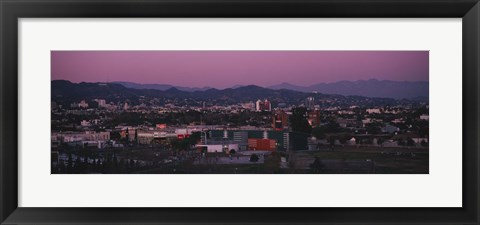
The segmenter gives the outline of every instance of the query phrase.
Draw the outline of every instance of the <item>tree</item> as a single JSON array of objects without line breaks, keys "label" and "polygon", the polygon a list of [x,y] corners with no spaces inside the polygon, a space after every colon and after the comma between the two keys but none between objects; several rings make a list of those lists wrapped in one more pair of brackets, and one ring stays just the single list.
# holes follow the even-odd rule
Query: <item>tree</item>
[{"label": "tree", "polygon": [[412,138],[408,138],[407,141],[407,146],[414,146],[415,143],[413,139]]},{"label": "tree", "polygon": [[424,147],[428,147],[428,143],[424,140],[421,141],[421,146]]},{"label": "tree", "polygon": [[192,132],[189,138],[191,144],[196,144],[200,141],[201,137],[201,132]]},{"label": "tree", "polygon": [[125,135],[126,133],[125,141],[126,145],[129,145],[129,130],[127,127],[126,131]]},{"label": "tree", "polygon": [[113,173],[118,173],[119,171],[118,161],[116,155],[114,155],[113,158]]},{"label": "tree", "polygon": [[310,164],[310,168],[311,168],[313,173],[317,173],[321,172],[321,171],[324,167],[324,165],[320,159],[319,157],[315,157],[314,163]]},{"label": "tree", "polygon": [[68,153],[68,162],[67,173],[72,173],[73,171],[73,163],[72,154],[70,153]]},{"label": "tree", "polygon": [[129,162],[129,168],[134,168],[135,167],[135,163],[133,159],[130,159]]},{"label": "tree", "polygon": [[349,134],[341,134],[343,135],[339,135],[338,138],[339,142],[342,144],[346,144],[347,141],[351,139],[351,135]]},{"label": "tree", "polygon": [[92,100],[88,101],[87,101],[89,108],[98,108],[99,106],[98,102],[94,101],[90,101]]},{"label": "tree", "polygon": [[118,140],[116,141],[120,140],[121,136],[119,132],[117,131],[112,131],[114,132],[110,132],[110,139],[113,140]]},{"label": "tree", "polygon": [[74,169],[75,173],[81,173],[83,169],[82,166],[83,168],[81,161],[80,156],[77,155],[75,162],[75,167]]},{"label": "tree", "polygon": [[89,172],[90,168],[89,161],[89,159],[87,155],[84,155],[84,158],[82,164],[83,172],[87,172],[85,173]]},{"label": "tree", "polygon": [[295,108],[292,110],[292,114],[290,117],[290,123],[293,131],[305,133],[309,133],[310,134],[312,130],[312,128],[308,122],[307,118],[306,117],[307,112],[306,108],[301,107],[299,108]]},{"label": "tree", "polygon": [[135,135],[134,137],[135,145],[138,141],[138,133],[136,128],[135,131]]},{"label": "tree", "polygon": [[380,145],[381,145],[386,141],[382,138],[378,138],[377,140],[377,144]]},{"label": "tree", "polygon": [[97,172],[99,171],[99,165],[100,167],[99,161],[100,160],[96,159],[94,161],[94,171]]},{"label": "tree", "polygon": [[170,141],[171,147],[172,149],[177,151],[182,150],[186,150],[190,149],[191,145],[189,138],[184,138],[186,139],[178,140],[179,139]]},{"label": "tree", "polygon": [[109,166],[107,161],[105,160],[103,160],[102,163],[101,170],[99,170],[103,173],[107,173],[108,169]]},{"label": "tree", "polygon": [[328,142],[332,147],[335,143],[335,137],[333,136],[329,136],[328,141]]},{"label": "tree", "polygon": [[257,154],[252,154],[250,157],[250,162],[258,162],[259,158]]},{"label": "tree", "polygon": [[326,138],[325,137],[326,130],[325,127],[319,126],[321,127],[316,127],[312,129],[312,135],[317,138],[320,139]]},{"label": "tree", "polygon": [[368,134],[377,134],[381,133],[381,129],[379,124],[377,123],[368,123],[366,127],[366,132],[367,130]]},{"label": "tree", "polygon": [[335,133],[340,132],[340,125],[336,122],[332,120],[330,120],[326,126],[325,128],[325,132],[330,133]]}]

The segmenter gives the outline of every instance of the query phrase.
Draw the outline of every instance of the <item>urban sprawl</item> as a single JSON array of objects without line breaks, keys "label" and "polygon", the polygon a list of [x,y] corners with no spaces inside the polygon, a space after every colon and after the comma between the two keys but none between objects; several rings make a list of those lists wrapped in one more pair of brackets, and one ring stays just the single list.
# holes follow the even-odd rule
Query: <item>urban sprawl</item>
[{"label": "urban sprawl", "polygon": [[315,173],[428,173],[428,120],[428,103],[412,102],[366,106],[352,102],[336,104],[335,98],[320,98],[313,94],[295,102],[280,102],[272,97],[243,102],[225,103],[189,98],[159,99],[152,97],[139,96],[135,99],[117,100],[96,98],[76,100],[52,97],[51,110],[52,173],[184,173],[188,174],[217,173],[258,173],[262,174]]}]

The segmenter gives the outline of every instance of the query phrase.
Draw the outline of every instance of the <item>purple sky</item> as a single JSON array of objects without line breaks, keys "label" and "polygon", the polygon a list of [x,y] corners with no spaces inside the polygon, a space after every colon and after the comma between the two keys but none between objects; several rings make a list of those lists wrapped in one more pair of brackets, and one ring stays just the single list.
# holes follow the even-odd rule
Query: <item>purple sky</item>
[{"label": "purple sky", "polygon": [[52,80],[62,79],[77,82],[97,82],[126,81],[147,84],[169,84],[177,86],[226,88],[235,85],[244,85],[253,84],[261,86],[268,86],[285,82],[302,86],[325,82],[333,82],[343,80],[355,81],[375,78],[381,80],[410,81],[428,81],[429,71],[429,51],[51,51]]}]

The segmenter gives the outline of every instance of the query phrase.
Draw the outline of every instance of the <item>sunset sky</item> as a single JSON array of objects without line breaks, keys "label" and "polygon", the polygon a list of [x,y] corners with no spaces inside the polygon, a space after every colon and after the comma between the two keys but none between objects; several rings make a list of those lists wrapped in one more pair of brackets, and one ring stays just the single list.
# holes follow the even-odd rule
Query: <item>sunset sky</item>
[{"label": "sunset sky", "polygon": [[305,86],[325,82],[332,82],[344,80],[354,81],[370,79],[404,81],[428,81],[429,73],[429,51],[51,51],[51,66],[52,80],[68,80],[74,82],[101,82],[124,81],[146,84],[168,84],[177,86],[227,88],[236,85],[246,85],[253,84],[261,86],[269,86],[285,82],[297,85]]}]

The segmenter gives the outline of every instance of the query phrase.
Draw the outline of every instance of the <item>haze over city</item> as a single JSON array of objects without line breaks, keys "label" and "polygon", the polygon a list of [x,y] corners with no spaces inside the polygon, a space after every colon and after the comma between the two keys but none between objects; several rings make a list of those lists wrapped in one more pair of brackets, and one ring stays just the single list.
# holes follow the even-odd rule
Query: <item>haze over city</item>
[{"label": "haze over city", "polygon": [[189,87],[210,87],[222,89],[240,85],[248,85],[253,84],[265,87],[282,83],[287,83],[304,86],[320,83],[335,82],[345,80],[353,81],[373,79],[399,81],[428,81],[429,71],[428,67],[429,51],[51,51],[51,58],[52,80],[68,80],[76,83],[81,82],[101,82],[124,81],[146,84],[166,84]]}]

